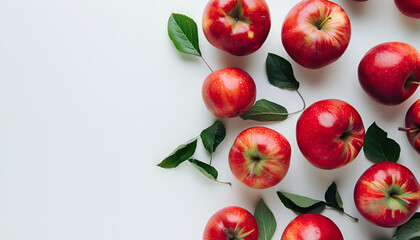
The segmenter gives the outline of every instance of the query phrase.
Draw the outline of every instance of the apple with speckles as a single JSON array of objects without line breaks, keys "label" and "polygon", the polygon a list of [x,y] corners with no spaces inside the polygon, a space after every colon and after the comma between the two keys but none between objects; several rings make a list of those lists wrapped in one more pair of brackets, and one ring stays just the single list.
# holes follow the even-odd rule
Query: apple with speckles
[{"label": "apple with speckles", "polygon": [[394,0],[395,3],[400,12],[406,16],[413,18],[420,19],[420,1],[418,0]]},{"label": "apple with speckles", "polygon": [[301,215],[300,215],[291,221],[286,227],[281,237],[281,240],[344,240],[343,236],[340,230],[336,224],[330,219],[322,215],[314,213],[306,213]]},{"label": "apple with speckles", "polygon": [[284,178],[289,169],[291,153],[291,147],[287,139],[281,134],[276,131],[265,127],[257,126],[246,129],[239,134],[235,140],[230,150],[228,158],[230,168],[233,174],[239,181],[252,188],[259,189],[263,189],[275,186]]},{"label": "apple with speckles", "polygon": [[358,74],[359,82],[363,90],[373,99],[380,103],[387,105],[397,105],[402,103],[410,97],[416,90],[420,82],[420,54],[417,49],[406,43],[398,42],[387,42],[378,45],[372,48],[364,55],[359,64],[358,69]]},{"label": "apple with speckles", "polygon": [[407,111],[405,118],[405,127],[403,127],[397,128],[401,131],[405,131],[408,139],[412,147],[420,154],[420,99],[419,99],[411,105],[409,109]]},{"label": "apple with speckles", "polygon": [[283,45],[286,51],[292,59],[305,68],[315,69],[323,67],[335,61],[342,56],[349,44],[351,36],[351,26],[349,18],[345,11],[336,3],[326,0],[303,0],[296,4],[288,13],[283,23],[281,37]]},{"label": "apple with speckles", "polygon": [[241,56],[248,55],[258,50],[264,43],[269,33],[271,25],[270,14],[268,4],[263,0],[210,0],[204,10],[202,22],[202,26],[204,34],[208,41],[215,47],[236,56]]},{"label": "apple with speckles", "polygon": [[227,68],[212,72],[204,81],[202,87],[202,98],[208,110],[215,116],[219,118],[230,118],[238,116],[249,110],[254,104],[256,97],[256,86],[254,80],[248,73],[241,69],[231,67],[233,68]]},{"label": "apple with speckles", "polygon": [[420,206],[420,186],[414,174],[406,167],[400,164],[392,162],[381,162],[372,166],[365,171],[357,181],[354,190],[354,199],[356,207],[360,214],[369,221],[374,224],[383,227],[395,227],[400,226],[409,220],[413,216]]},{"label": "apple with speckles", "polygon": [[296,138],[299,149],[307,160],[316,167],[323,169],[335,169],[346,165],[353,161],[361,150],[364,142],[365,130],[361,117],[355,108],[346,102],[338,99],[326,99],[314,103],[303,111],[297,122],[296,129]]},{"label": "apple with speckles", "polygon": [[203,236],[203,240],[225,240],[229,239],[242,240],[258,240],[259,230],[257,222],[254,216],[250,212],[245,209],[241,207],[235,206],[229,206],[231,207],[226,207],[218,211],[212,216],[211,216],[206,225]]}]

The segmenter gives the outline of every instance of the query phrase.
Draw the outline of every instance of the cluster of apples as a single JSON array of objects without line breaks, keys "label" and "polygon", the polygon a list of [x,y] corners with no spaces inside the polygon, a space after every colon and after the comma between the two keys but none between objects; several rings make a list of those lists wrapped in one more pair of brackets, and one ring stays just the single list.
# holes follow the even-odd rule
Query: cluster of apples
[{"label": "cluster of apples", "polygon": [[[316,102],[303,111],[297,122],[296,133],[297,144],[304,157],[314,166],[324,169],[336,169],[352,162],[359,153],[364,143],[365,131],[362,119],[357,110],[348,103],[337,99],[327,99]],[[337,60],[345,51],[351,38],[351,24],[346,12],[336,3],[325,0],[303,0],[295,5],[288,14],[283,23],[281,40],[286,51],[295,62],[306,68],[315,69],[323,67]],[[365,171],[357,182],[354,191],[354,198],[356,206],[361,215],[373,223],[383,227],[397,227],[409,220],[420,206],[420,185],[411,171],[398,163],[384,162],[374,165]],[[258,50],[266,40],[271,27],[269,7],[264,0],[210,0],[204,11],[202,25],[205,36],[213,46],[237,56],[248,55]],[[420,53],[413,47],[403,42],[387,42],[374,47],[368,51],[359,63],[358,74],[360,84],[366,93],[378,102],[388,105],[401,104],[415,92],[420,82]],[[260,189],[273,187],[283,179],[288,171],[292,149],[287,139],[276,131],[266,127],[255,126],[244,130],[237,136],[229,153],[229,165],[234,176],[249,187]],[[256,87],[251,75],[238,68],[226,68],[211,73],[205,80],[202,87],[202,96],[208,110],[219,118],[228,118],[240,116],[252,107],[256,98]],[[253,216],[245,209],[235,206],[222,209],[212,216],[205,228],[204,239],[258,239],[258,226]],[[343,239],[340,230],[331,220],[318,214],[303,214],[292,221],[285,230],[281,239],[307,239],[317,233],[320,237],[311,239]],[[410,143],[420,155],[420,99],[407,111],[405,128],[400,129],[406,132]],[[405,15],[420,19],[420,0],[394,0],[398,8]]]}]

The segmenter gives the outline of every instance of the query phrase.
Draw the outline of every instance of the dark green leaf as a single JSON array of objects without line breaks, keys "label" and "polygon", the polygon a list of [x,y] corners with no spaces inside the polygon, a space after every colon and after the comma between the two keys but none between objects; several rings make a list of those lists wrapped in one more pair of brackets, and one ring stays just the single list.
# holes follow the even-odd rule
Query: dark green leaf
[{"label": "dark green leaf", "polygon": [[284,88],[298,90],[299,86],[299,82],[295,78],[291,64],[285,59],[275,54],[269,53],[266,60],[266,70],[269,82],[273,85],[280,88]]},{"label": "dark green leaf", "polygon": [[[401,226],[397,228],[395,235],[393,237],[394,239],[399,240],[405,240],[409,238],[411,236],[417,233],[420,233],[420,213],[418,212],[416,212],[410,220]],[[417,239],[419,238],[415,238],[413,239]]]},{"label": "dark green leaf", "polygon": [[291,210],[300,214],[305,213],[319,213],[325,208],[326,204],[324,201],[321,201],[294,194],[283,192],[278,191],[277,194],[284,205]]},{"label": "dark green leaf", "polygon": [[215,123],[201,132],[200,136],[203,142],[204,148],[208,151],[210,155],[215,151],[217,147],[224,139],[226,135],[226,131],[225,127],[222,122],[218,121],[215,122]]},{"label": "dark green leaf", "polygon": [[325,195],[325,200],[329,206],[336,208],[342,211],[344,211],[343,207],[343,203],[340,195],[338,191],[337,192],[337,187],[334,181],[329,187],[326,192]]},{"label": "dark green leaf", "polygon": [[166,168],[174,168],[178,166],[180,164],[185,161],[193,155],[195,151],[197,144],[197,138],[194,138],[194,139],[182,145],[181,145],[177,148],[167,157],[160,163],[158,165],[159,167]]},{"label": "dark green leaf", "polygon": [[409,240],[420,240],[420,236],[412,238]]},{"label": "dark green leaf", "polygon": [[397,162],[399,158],[401,149],[398,143],[394,140],[387,137],[387,133],[379,127],[378,127],[375,122],[367,129],[363,149],[365,154],[369,159],[381,162]]},{"label": "dark green leaf", "polygon": [[259,231],[259,235],[258,240],[271,240],[272,236],[273,236],[276,229],[276,221],[274,216],[272,212],[266,205],[262,199],[261,199],[255,211],[254,215],[258,224]]},{"label": "dark green leaf", "polygon": [[216,169],[210,165],[208,165],[208,164],[195,159],[189,159],[188,161],[198,170],[205,176],[210,179],[216,181],[218,176],[218,173]]},{"label": "dark green leaf", "polygon": [[197,25],[194,20],[184,15],[172,13],[168,21],[168,34],[170,38],[173,42],[177,50],[183,53],[189,54],[197,56],[201,56],[201,52],[199,48],[198,35]]},{"label": "dark green leaf", "polygon": [[281,121],[287,119],[288,115],[288,112],[286,108],[280,105],[265,99],[261,99],[256,102],[249,110],[240,116],[241,118],[245,120],[250,119],[252,120],[265,122],[272,121]]}]

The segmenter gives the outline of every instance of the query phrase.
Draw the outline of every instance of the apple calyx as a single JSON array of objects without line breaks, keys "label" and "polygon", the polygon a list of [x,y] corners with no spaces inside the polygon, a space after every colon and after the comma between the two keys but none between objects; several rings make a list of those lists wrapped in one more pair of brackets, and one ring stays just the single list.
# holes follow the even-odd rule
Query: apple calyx
[{"label": "apple calyx", "polygon": [[331,17],[328,17],[324,19],[319,25],[317,24],[316,23],[318,30],[321,30],[326,23],[328,21],[332,19]]}]

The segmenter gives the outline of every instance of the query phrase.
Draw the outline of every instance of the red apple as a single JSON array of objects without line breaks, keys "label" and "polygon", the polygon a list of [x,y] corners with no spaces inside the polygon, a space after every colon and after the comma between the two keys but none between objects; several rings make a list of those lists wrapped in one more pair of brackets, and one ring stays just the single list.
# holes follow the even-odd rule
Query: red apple
[{"label": "red apple", "polygon": [[210,43],[215,47],[237,56],[242,56],[250,54],[259,49],[265,41],[270,30],[271,24],[269,9],[267,3],[263,0],[210,0],[204,10],[202,24],[204,34]]},{"label": "red apple", "polygon": [[220,210],[213,215],[206,224],[203,236],[203,240],[227,240],[231,239],[244,240],[258,240],[259,231],[257,222],[253,215],[245,209],[240,207],[234,206],[230,206],[232,207],[227,207]]},{"label": "red apple", "polygon": [[405,15],[413,18],[420,19],[420,1],[418,0],[394,0],[395,3],[400,12]]},{"label": "red apple", "polygon": [[282,30],[282,42],[285,49],[292,59],[304,67],[314,69],[323,67],[337,60],[345,51],[349,43],[351,35],[351,28],[350,21],[346,13],[340,6],[333,2],[326,0],[303,0],[292,8],[284,20]]},{"label": "red apple", "polygon": [[226,68],[211,73],[205,80],[202,86],[202,96],[207,109],[218,118],[225,118],[236,117],[249,110],[254,104],[256,97],[256,86],[254,81],[248,73],[238,68]]},{"label": "red apple", "polygon": [[286,227],[282,235],[281,240],[343,240],[343,236],[340,230],[334,222],[328,218],[322,215],[314,213],[307,213],[298,216],[289,223]]},{"label": "red apple", "polygon": [[372,166],[365,171],[357,181],[354,191],[354,200],[357,208],[361,215],[371,222],[379,226],[386,227],[396,227],[401,225],[408,221],[416,212],[420,205],[420,185],[411,171],[406,167],[400,164],[391,162],[381,162]]},{"label": "red apple", "polygon": [[289,168],[291,153],[291,146],[285,137],[279,133],[271,129],[264,127],[251,127],[241,132],[234,141],[229,153],[229,163],[231,171],[236,178],[251,188],[262,189],[271,187],[279,183],[285,176]]},{"label": "red apple", "polygon": [[343,101],[335,99],[329,99],[316,102],[310,106],[302,113],[297,122],[296,130],[297,144],[302,153],[308,161],[318,168],[327,169],[335,169],[345,165],[353,161],[361,149],[364,141],[365,132],[363,123],[361,118],[357,111],[349,104]]},{"label": "red apple", "polygon": [[399,130],[406,131],[407,137],[410,143],[415,150],[420,154],[420,99],[419,99],[411,105],[406,114],[405,119],[405,128],[399,128]]},{"label": "red apple", "polygon": [[402,103],[414,93],[420,82],[420,53],[413,47],[405,43],[397,42],[387,42],[376,46],[369,50],[360,61],[358,69],[358,75],[361,86],[367,94],[378,102],[388,105],[396,105]]}]

